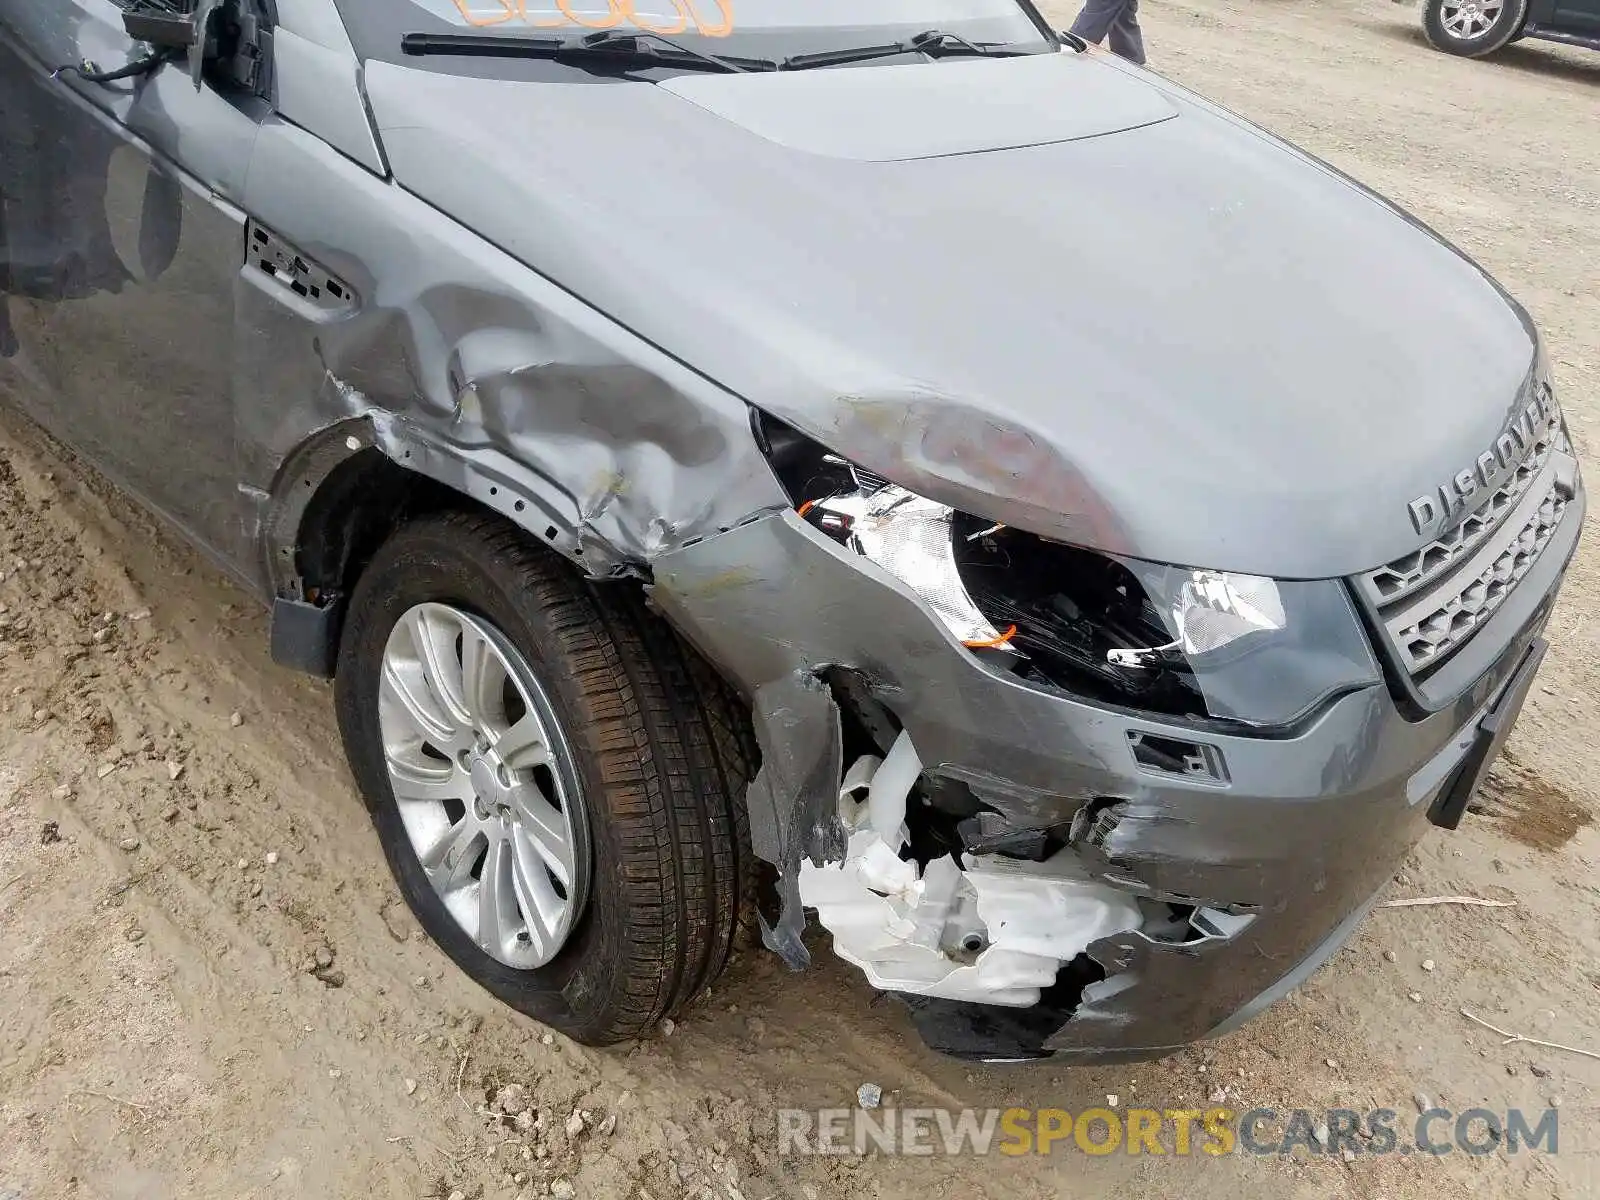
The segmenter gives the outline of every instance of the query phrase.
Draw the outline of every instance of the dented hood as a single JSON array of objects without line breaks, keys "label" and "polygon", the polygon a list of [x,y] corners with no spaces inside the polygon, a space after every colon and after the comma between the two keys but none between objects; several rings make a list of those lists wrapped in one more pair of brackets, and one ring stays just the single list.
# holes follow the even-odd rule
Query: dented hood
[{"label": "dented hood", "polygon": [[1406,215],[1315,160],[1168,84],[1094,53],[773,74],[679,76],[665,83],[510,83],[369,63],[369,97],[397,182],[708,377],[884,475],[940,500],[1065,541],[1165,561],[1296,578],[1354,574],[1416,547],[1406,505],[1472,465],[1525,403],[1537,340],[1524,313],[1471,262]]}]

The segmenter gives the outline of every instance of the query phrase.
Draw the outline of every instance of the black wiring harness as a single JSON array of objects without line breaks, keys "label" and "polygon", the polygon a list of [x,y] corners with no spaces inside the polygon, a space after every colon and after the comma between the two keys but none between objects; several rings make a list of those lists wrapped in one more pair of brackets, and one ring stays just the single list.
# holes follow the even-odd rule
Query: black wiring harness
[{"label": "black wiring harness", "polygon": [[168,62],[174,61],[183,56],[185,51],[174,48],[163,48],[142,59],[133,60],[121,67],[105,71],[93,69],[93,64],[87,62],[77,65],[67,65],[56,69],[52,74],[52,78],[58,78],[68,73],[76,74],[86,82],[101,85],[149,74]]}]

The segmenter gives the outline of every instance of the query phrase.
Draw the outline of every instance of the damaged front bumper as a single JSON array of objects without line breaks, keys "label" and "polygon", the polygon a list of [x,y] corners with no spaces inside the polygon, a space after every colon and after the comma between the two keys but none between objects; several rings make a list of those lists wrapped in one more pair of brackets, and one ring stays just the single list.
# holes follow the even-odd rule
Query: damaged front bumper
[{"label": "damaged front bumper", "polygon": [[[1582,520],[1578,511],[1494,620],[1505,649],[1472,688],[1434,714],[1405,713],[1386,686],[1367,687],[1335,699],[1309,720],[1273,735],[1240,733],[1212,721],[1152,717],[1024,683],[965,649],[902,583],[783,510],[657,558],[653,597],[677,626],[750,694],[764,763],[748,795],[754,851],[779,869],[777,910],[762,914],[767,943],[796,967],[805,965],[804,909],[819,908],[840,952],[906,1001],[925,1040],[945,1052],[984,1059],[1145,1059],[1232,1029],[1287,992],[1343,944],[1457,777],[1472,767],[1479,726],[1543,627]],[[1000,864],[1011,877],[1037,880],[1018,908],[1025,927],[1053,906],[1083,939],[1037,928],[1007,940],[985,919],[985,879],[952,883],[947,867],[899,862],[895,810],[873,814],[847,779],[841,705],[864,695],[899,726],[889,758],[912,751],[924,785],[963,788],[984,810],[989,841],[1047,834],[1059,848],[1041,863]],[[976,966],[998,949],[1038,952],[1016,979],[977,980]],[[887,944],[894,936],[946,954],[942,969]],[[997,860],[971,844],[955,865],[978,877]],[[861,886],[898,903],[887,912],[866,902]]]}]

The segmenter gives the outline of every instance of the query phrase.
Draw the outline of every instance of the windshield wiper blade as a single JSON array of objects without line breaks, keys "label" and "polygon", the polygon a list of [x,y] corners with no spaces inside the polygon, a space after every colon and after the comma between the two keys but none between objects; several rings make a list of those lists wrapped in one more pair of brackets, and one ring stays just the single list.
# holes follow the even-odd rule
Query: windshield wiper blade
[{"label": "windshield wiper blade", "polygon": [[640,31],[601,30],[587,35],[563,38],[467,33],[409,33],[402,36],[401,51],[410,56],[450,55],[474,57],[583,58],[630,60],[654,65],[731,72],[769,71],[778,69],[779,63],[769,59],[716,55],[699,51],[663,35]]},{"label": "windshield wiper blade", "polygon": [[939,30],[927,30],[903,41],[797,55],[784,59],[780,65],[782,69],[793,70],[840,65],[877,58],[917,53],[938,57],[955,55],[1010,56],[1029,52],[1008,45],[989,43],[975,43],[959,35]]}]

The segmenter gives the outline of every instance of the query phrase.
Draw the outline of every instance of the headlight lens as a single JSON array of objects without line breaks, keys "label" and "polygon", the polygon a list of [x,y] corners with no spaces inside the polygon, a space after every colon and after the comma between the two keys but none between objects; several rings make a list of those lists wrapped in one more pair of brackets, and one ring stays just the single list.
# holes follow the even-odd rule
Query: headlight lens
[{"label": "headlight lens", "polygon": [[956,637],[970,646],[1003,644],[1008,639],[978,610],[962,582],[952,554],[952,509],[893,485],[884,484],[871,491],[823,499],[806,507],[817,512],[824,522],[830,516],[847,523],[844,529],[846,543],[910,587]]},{"label": "headlight lens", "polygon": [[[1145,646],[1107,646],[1102,663],[1125,676],[1142,677],[1127,698],[1134,703],[1157,691],[1158,676],[1183,681],[1196,693],[1207,715],[1261,727],[1288,725],[1335,695],[1380,682],[1380,671],[1347,593],[1339,581],[1281,582],[1259,576],[1116,559],[1143,590],[1150,616],[1169,632],[1169,642]],[[1047,652],[1043,628],[1034,628],[1010,606],[996,609],[986,588],[982,608],[966,586],[956,552],[962,519],[947,506],[869,478],[870,491],[817,501],[818,518],[825,524],[836,519],[849,526],[845,542],[910,587],[958,639],[971,648],[1003,646],[1015,652],[1028,670],[1044,670]],[[1053,546],[1021,531],[1005,531],[1000,539],[1011,557]],[[1110,642],[1121,623],[1110,619],[1102,633]],[[1060,617],[1061,601],[1051,601],[1052,619]],[[989,527],[981,534],[993,538],[1001,527]],[[1070,584],[1063,580],[1061,596],[1070,597]]]},{"label": "headlight lens", "polygon": [[[1381,682],[1380,670],[1346,589],[1338,580],[1285,582],[1251,576],[1175,567],[1124,559],[1124,563],[1139,581],[1174,640],[1160,652],[1180,654],[1211,715],[1263,726],[1291,723],[1334,695]],[[1125,652],[1111,651],[1112,661],[1133,666]]]},{"label": "headlight lens", "polygon": [[1107,652],[1108,661],[1123,666],[1145,666],[1160,660],[1162,655],[1176,650],[1189,660],[1215,655],[1249,637],[1283,630],[1287,620],[1277,583],[1268,578],[1224,572],[1191,570],[1178,585],[1167,616],[1176,638],[1166,645],[1152,648],[1115,648]]}]

